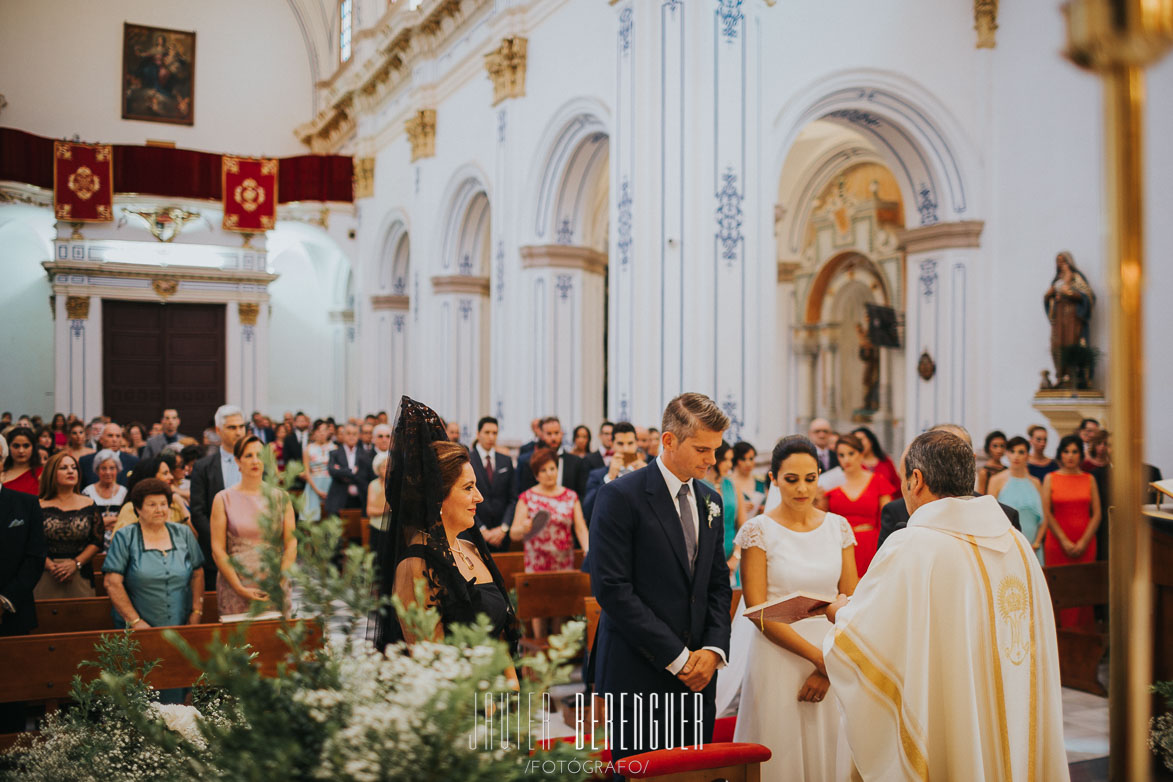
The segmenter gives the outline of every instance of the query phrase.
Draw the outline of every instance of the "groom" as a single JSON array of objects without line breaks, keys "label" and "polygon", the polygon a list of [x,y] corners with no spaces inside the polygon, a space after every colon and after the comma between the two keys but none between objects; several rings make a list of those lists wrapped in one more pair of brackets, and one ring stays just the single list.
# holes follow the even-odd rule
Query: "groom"
[{"label": "groom", "polygon": [[592,591],[602,610],[594,652],[597,694],[609,700],[607,718],[613,731],[609,741],[613,760],[655,749],[698,745],[711,740],[715,716],[716,671],[727,663],[730,632],[731,583],[724,555],[722,505],[720,496],[700,481],[715,461],[715,453],[730,420],[709,397],[687,392],[669,402],[663,416],[660,457],[645,468],[613,480],[599,491],[590,526],[590,560]]}]

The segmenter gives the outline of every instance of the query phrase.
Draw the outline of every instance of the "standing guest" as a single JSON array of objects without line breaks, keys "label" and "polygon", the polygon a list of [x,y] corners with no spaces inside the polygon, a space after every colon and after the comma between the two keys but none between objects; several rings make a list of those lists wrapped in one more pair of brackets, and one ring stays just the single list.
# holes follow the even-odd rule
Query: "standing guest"
[{"label": "standing guest", "polygon": [[54,436],[54,446],[56,450],[66,446],[68,438],[67,423],[65,415],[59,412],[55,414],[49,427]]},{"label": "standing guest", "polygon": [[283,442],[283,456],[287,464],[293,461],[304,462],[304,453],[310,442],[310,418],[302,411],[297,411],[294,417],[292,429]]},{"label": "standing guest", "polygon": [[[662,455],[649,467],[614,480],[600,490],[592,521],[590,570],[592,591],[602,610],[591,662],[598,693],[617,702],[639,696],[649,707],[642,720],[620,710],[615,723],[611,751],[613,761],[668,744],[668,735],[674,735],[678,746],[694,746],[711,741],[715,716],[716,672],[729,661],[731,587],[724,552],[721,498],[701,483],[730,420],[714,401],[700,394],[687,393],[670,400],[663,415]],[[701,693],[700,711],[691,693]],[[667,715],[673,715],[670,734]]]},{"label": "standing guest", "polygon": [[194,462],[188,463],[185,459],[183,453],[184,449],[179,442],[167,447],[166,452],[173,454],[175,458],[175,463],[171,468],[172,476],[171,483],[173,495],[182,503],[185,508],[189,507],[190,497],[190,491],[182,488],[187,481],[187,474],[190,467]]},{"label": "standing guest", "polygon": [[765,481],[756,478],[753,474],[756,458],[756,449],[749,443],[741,440],[733,445],[733,468],[731,474],[732,481],[746,505],[745,518],[751,518],[761,513],[764,504],[767,491]]},{"label": "standing guest", "polygon": [[206,590],[217,588],[217,564],[212,556],[211,541],[211,511],[215,497],[226,486],[233,486],[240,482],[241,475],[232,450],[239,439],[245,435],[246,427],[241,409],[231,405],[223,405],[214,413],[216,436],[220,444],[217,449],[196,463],[191,475],[191,516],[203,555]]},{"label": "standing guest", "polygon": [[500,427],[496,418],[485,416],[478,421],[476,440],[470,456],[477,487],[484,500],[476,508],[476,524],[490,550],[498,551],[506,549],[506,538],[510,529],[510,519],[507,515],[510,505],[514,468],[510,455],[495,448]]},{"label": "standing guest", "polygon": [[94,417],[87,426],[86,441],[86,446],[96,451],[101,448],[100,437],[106,422],[102,417]]},{"label": "standing guest", "polygon": [[[563,449],[563,432],[559,419],[551,415],[539,420],[539,429],[544,447],[555,452],[557,456],[558,478],[559,485],[572,489],[578,497],[585,496],[588,472],[582,460]],[[514,473],[513,496],[515,500],[524,491],[536,484],[536,477],[529,464],[533,451],[523,454],[519,459]]]},{"label": "standing guest", "polygon": [[187,504],[190,509],[191,503],[191,476],[195,468],[196,463],[205,457],[207,452],[202,445],[191,444],[183,447],[179,453],[184,467],[184,475],[183,479],[174,490]]},{"label": "standing guest", "polygon": [[[264,446],[255,435],[247,435],[235,442],[234,452],[240,479],[217,494],[213,502],[210,521],[211,547],[219,575],[217,583],[217,600],[221,616],[248,612],[253,601],[267,601],[270,597],[258,588],[254,577],[261,568],[261,547],[269,545],[259,524],[260,516],[268,512],[273,494],[275,507],[283,509],[281,518],[283,547],[280,570],[284,575],[296,560],[297,541],[294,533],[295,521],[292,503],[282,489],[263,486],[264,466],[261,455]],[[246,570],[242,573],[238,572],[229,557],[233,558]]]},{"label": "standing guest", "polygon": [[167,446],[178,442],[187,436],[179,433],[180,419],[177,409],[169,408],[164,410],[161,423],[162,431],[157,435],[151,437],[142,453],[143,457],[161,452]]},{"label": "standing guest", "polygon": [[[1048,532],[1044,544],[1046,566],[1055,566],[1096,561],[1096,534],[1101,521],[1101,506],[1098,488],[1092,476],[1079,468],[1083,456],[1081,436],[1074,434],[1063,437],[1060,441],[1058,451],[1059,470],[1048,474],[1042,483],[1042,506]],[[1059,611],[1058,621],[1059,627],[1080,627],[1094,623],[1094,613],[1092,607],[1083,607]]]},{"label": "standing guest", "polygon": [[[117,479],[120,484],[127,485],[129,474],[137,463],[138,459],[136,455],[126,452],[122,427],[115,422],[107,422],[102,427],[99,442],[102,449],[119,451],[122,468]],[[93,468],[93,454],[82,457],[79,461],[82,472],[83,486],[97,481],[97,475]]]},{"label": "standing guest", "polygon": [[383,423],[379,423],[374,426],[372,434],[373,454],[375,456],[382,454],[390,455],[392,437],[392,428],[387,424]]},{"label": "standing guest", "polygon": [[646,459],[648,458],[647,454],[649,447],[648,443],[650,434],[649,430],[645,427],[639,426],[635,426],[638,450],[642,457]]},{"label": "standing guest", "polygon": [[78,461],[67,453],[61,452],[50,458],[41,476],[39,497],[47,550],[43,572],[33,592],[37,600],[93,596],[91,560],[101,548],[103,541],[102,521],[94,501],[80,493]]},{"label": "standing guest", "polygon": [[931,431],[914,438],[901,459],[904,499],[912,513],[907,528],[890,538],[849,601],[843,595],[826,609],[834,627],[823,642],[824,661],[860,780],[1065,780],[1069,779],[1055,628],[1045,578],[1026,541],[1014,532],[993,496],[973,497],[975,466],[972,447],[949,432]]},{"label": "standing guest", "polygon": [[1046,447],[1048,442],[1048,433],[1046,427],[1037,424],[1029,427],[1027,433],[1031,446],[1031,453],[1028,459],[1028,471],[1041,483],[1047,474],[1059,468],[1058,462],[1045,454]]},{"label": "standing guest", "polygon": [[1007,439],[1005,434],[998,429],[989,433],[985,438],[984,449],[987,459],[978,474],[977,495],[983,495],[988,493],[989,479],[1007,469],[1001,460],[1005,454],[1007,446]]},{"label": "standing guest", "polygon": [[1088,447],[1092,438],[1100,428],[1100,424],[1096,419],[1090,418],[1082,419],[1076,432],[1081,442],[1085,456],[1088,451]]},{"label": "standing guest", "polygon": [[94,453],[95,451],[86,446],[85,433],[85,426],[80,422],[72,422],[69,427],[69,434],[66,449],[72,456],[79,460],[84,456]]},{"label": "standing guest", "polygon": [[511,539],[520,541],[532,530],[534,517],[540,512],[546,512],[548,519],[544,527],[525,543],[524,563],[526,572],[541,572],[572,569],[574,565],[574,541],[576,537],[584,552],[589,549],[588,531],[578,495],[571,489],[559,485],[557,457],[551,449],[536,449],[528,463],[537,481],[536,485],[525,491],[519,496],[510,530]]},{"label": "standing guest", "polygon": [[161,422],[155,422],[151,424],[151,425],[147,434],[147,438],[148,440],[153,437],[155,437],[162,433],[162,426]]},{"label": "standing guest", "polygon": [[1085,457],[1080,466],[1082,471],[1094,474],[1096,470],[1107,467],[1109,460],[1108,449],[1109,431],[1100,427],[1086,442]]},{"label": "standing guest", "polygon": [[12,424],[13,417],[11,411],[5,411],[2,413],[0,413],[0,427],[6,427]]},{"label": "standing guest", "polygon": [[125,447],[127,451],[136,455],[142,458],[145,450],[149,441],[148,431],[144,424],[135,421],[128,424],[125,431],[125,436],[126,442]]},{"label": "standing guest", "polygon": [[856,563],[856,571],[862,579],[878,549],[881,509],[890,502],[897,489],[887,481],[878,471],[872,472],[865,470],[862,464],[866,441],[853,434],[840,436],[837,445],[837,458],[845,476],[845,483],[831,489],[825,493],[826,508],[832,513],[845,517],[851,525],[856,541],[854,552]]},{"label": "standing guest", "polygon": [[369,527],[369,550],[376,552],[380,551],[381,537],[386,532],[388,520],[387,515],[386,486],[387,474],[390,461],[389,453],[377,453],[372,463],[373,478],[367,485],[367,501],[365,513],[370,522]]},{"label": "standing guest", "polygon": [[266,444],[272,442],[275,438],[275,432],[271,427],[271,423],[260,411],[254,411],[251,418],[250,430],[252,434],[261,440],[262,444]]},{"label": "standing guest", "polygon": [[305,464],[306,490],[303,494],[304,499],[302,517],[305,521],[319,521],[322,517],[322,507],[326,500],[332,481],[328,468],[333,447],[329,440],[329,424],[325,421],[319,420],[314,422],[311,440],[307,447]]},{"label": "standing guest", "polygon": [[1014,507],[1018,512],[1022,533],[1031,544],[1040,564],[1044,564],[1043,540],[1047,529],[1043,523],[1042,498],[1042,486],[1039,480],[1030,474],[1027,463],[1030,443],[1020,435],[1008,440],[1007,448],[1009,468],[990,479],[987,493],[997,497],[1000,503]]},{"label": "standing guest", "polygon": [[455,421],[451,420],[447,422],[445,430],[448,438],[450,442],[460,443],[461,429],[459,423]]},{"label": "standing guest", "polygon": [[47,462],[49,456],[56,452],[57,448],[55,441],[54,433],[48,427],[42,427],[36,431],[36,442],[42,457],[42,463]]},{"label": "standing guest", "polygon": [[[168,449],[156,455],[140,461],[132,474],[128,488],[128,493],[132,493],[136,484],[140,481],[153,478],[165,482],[170,486],[174,484],[173,476],[177,463],[176,454]],[[196,529],[192,523],[189,509],[179,496],[171,491],[171,515],[168,521],[190,527],[195,535]],[[132,503],[128,502],[122,506],[114,528],[114,532],[137,521],[137,515]]]},{"label": "standing guest", "polygon": [[574,428],[572,436],[572,446],[570,452],[581,459],[586,459],[592,452],[590,447],[592,436],[590,429],[586,426],[580,424]]},{"label": "standing guest", "polygon": [[389,417],[387,411],[378,411],[377,418],[380,424],[389,425]]},{"label": "standing guest", "polygon": [[519,450],[519,467],[521,457],[535,449],[535,447],[540,447],[544,442],[542,434],[541,418],[536,418],[531,420],[531,431],[534,435],[534,439],[522,445]]},{"label": "standing guest", "polygon": [[[1112,508],[1111,497],[1111,447],[1110,434],[1101,428],[1104,438],[1100,451],[1105,462],[1103,466],[1096,468],[1092,473],[1099,493],[1102,516],[1108,516],[1108,510]],[[1162,480],[1161,470],[1150,464],[1143,464],[1142,468],[1146,487],[1144,499],[1145,504],[1160,504],[1162,494],[1148,485]],[[1109,538],[1110,524],[1102,520],[1096,535],[1096,557],[1098,561],[1109,561]],[[1092,443],[1096,443],[1095,437]]]},{"label": "standing guest", "polygon": [[[851,764],[845,741],[839,740],[841,718],[835,702],[825,700],[830,686],[823,654],[824,641],[834,628],[820,615],[789,623],[765,622],[757,623],[749,647],[733,741],[762,743],[775,752],[762,769],[764,778],[773,779],[787,777],[812,782],[845,782],[851,777]],[[743,553],[741,567],[744,599],[748,605],[758,605],[800,591],[810,594],[853,594],[859,579],[855,571],[854,537],[847,518],[815,508],[813,502],[818,492],[817,480],[820,469],[815,445],[801,435],[782,439],[772,453],[770,477],[782,492],[783,502],[770,512],[748,520],[735,538]]]},{"label": "standing guest", "polygon": [[85,487],[82,493],[91,499],[99,509],[103,525],[104,550],[109,543],[114,532],[120,510],[127,498],[127,488],[117,483],[116,479],[121,467],[118,453],[112,450],[104,450],[95,455],[94,462],[98,477],[98,481]]},{"label": "standing guest", "polygon": [[290,429],[284,422],[277,424],[275,431],[275,437],[272,446],[273,451],[278,470],[282,472],[285,468],[286,459],[284,453],[284,444],[288,437]]},{"label": "standing guest", "polygon": [[621,476],[645,467],[646,463],[639,453],[634,426],[627,422],[620,422],[612,426],[612,448],[613,454],[608,465],[591,471],[588,477],[587,489],[582,504],[585,518],[589,526],[598,492],[603,486]]},{"label": "standing guest", "polygon": [[374,450],[373,435],[374,424],[369,422],[362,423],[359,427],[359,441],[358,446],[360,454],[366,456],[372,455]]},{"label": "standing guest", "polygon": [[204,577],[202,552],[190,527],[170,522],[171,488],[165,481],[149,478],[135,484],[130,500],[138,521],[121,529],[115,534],[103,565],[104,582],[110,596],[115,627],[135,629],[201,623],[203,612]]},{"label": "standing guest", "polygon": [[[46,561],[46,547],[41,509],[36,497],[27,493],[14,491],[6,487],[0,487],[0,638],[29,634],[37,625],[34,590],[44,570]],[[26,709],[23,702],[0,703],[0,732],[16,733],[26,730]],[[7,455],[4,438],[0,436],[0,457]]]},{"label": "standing guest", "polygon": [[723,441],[715,453],[715,462],[708,472],[705,482],[721,495],[725,527],[724,536],[726,561],[731,573],[732,584],[734,588],[740,587],[740,569],[741,551],[735,540],[738,531],[745,523],[745,506],[730,476],[733,465],[733,446]]},{"label": "standing guest", "polygon": [[648,430],[648,438],[646,450],[646,454],[649,459],[656,458],[660,454],[661,443],[660,430],[651,426]]},{"label": "standing guest", "polygon": [[824,418],[815,418],[810,423],[808,431],[808,437],[815,446],[817,451],[820,468],[820,472],[824,473],[838,466],[837,458],[831,441],[832,429],[829,421]]},{"label": "standing guest", "polygon": [[[893,462],[886,454],[874,432],[866,427],[858,427],[851,432],[862,442],[864,448],[862,462],[864,468],[878,474],[894,489],[900,485],[900,480]],[[861,578],[864,573],[860,571]]]},{"label": "standing guest", "polygon": [[31,428],[18,426],[9,430],[7,435],[8,453],[3,462],[3,469],[0,473],[0,484],[9,490],[21,492],[35,496],[39,495],[42,464],[39,453],[35,445],[35,437]]},{"label": "standing guest", "polygon": [[348,423],[341,428],[341,446],[331,453],[328,462],[328,470],[331,480],[324,507],[324,511],[327,516],[336,515],[341,509],[361,508],[365,507],[365,486],[360,486],[358,440],[359,434],[356,424]]},{"label": "standing guest", "polygon": [[[610,421],[603,421],[599,428],[599,436],[600,448],[598,452],[603,462],[603,466],[609,466],[610,460],[613,453],[613,442],[612,438],[613,434],[614,423]],[[597,464],[594,469],[598,468]]]}]

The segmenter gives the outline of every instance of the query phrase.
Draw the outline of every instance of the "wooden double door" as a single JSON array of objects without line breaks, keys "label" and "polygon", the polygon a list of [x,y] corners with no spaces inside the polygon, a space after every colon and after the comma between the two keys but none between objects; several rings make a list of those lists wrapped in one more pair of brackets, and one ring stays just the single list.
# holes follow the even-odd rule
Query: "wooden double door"
[{"label": "wooden double door", "polygon": [[181,419],[181,432],[198,438],[212,420],[216,409],[225,402],[225,304],[173,304],[104,300],[102,306],[104,412],[122,425],[132,421],[151,422],[160,420],[163,408],[177,408]]}]

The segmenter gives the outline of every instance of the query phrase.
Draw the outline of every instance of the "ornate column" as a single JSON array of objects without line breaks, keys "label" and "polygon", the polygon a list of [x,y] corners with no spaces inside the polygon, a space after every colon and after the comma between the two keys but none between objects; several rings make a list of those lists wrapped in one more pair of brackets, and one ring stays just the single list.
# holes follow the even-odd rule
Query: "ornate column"
[{"label": "ornate column", "polygon": [[776,277],[777,283],[775,296],[777,303],[773,333],[776,337],[776,344],[771,354],[767,354],[760,371],[767,387],[774,390],[771,402],[763,404],[760,409],[762,418],[759,428],[765,431],[784,432],[804,430],[800,416],[799,394],[800,390],[798,343],[793,332],[796,302],[795,281],[800,265],[797,261],[778,261]]},{"label": "ornate column", "polygon": [[411,328],[410,319],[411,298],[406,295],[376,295],[371,298],[372,313],[377,324],[376,356],[389,357],[387,364],[382,367],[375,381],[376,399],[385,400],[381,403],[385,408],[395,405],[403,394],[407,393],[406,380],[410,363],[408,352]]},{"label": "ornate column", "polygon": [[489,339],[488,328],[490,280],[487,276],[450,275],[431,277],[435,300],[430,307],[438,313],[438,333],[430,343],[436,346],[439,376],[432,385],[439,390],[437,412],[447,419],[455,418],[461,425],[461,438],[466,441],[472,436],[476,420],[489,408]]},{"label": "ornate column", "polygon": [[[988,401],[981,378],[988,377],[989,349],[979,338],[980,317],[986,297],[972,268],[979,258],[979,240],[984,224],[981,220],[932,224],[900,232],[900,242],[906,254],[906,278],[908,282],[905,340],[908,359],[906,363],[906,439],[940,422],[958,423],[974,431],[985,431],[988,415]],[[917,374],[918,358],[926,354],[935,365],[935,373],[927,380]]]},{"label": "ornate column", "polygon": [[268,404],[269,306],[267,300],[263,302],[253,301],[235,301],[228,304],[227,315],[226,375],[227,397],[244,409],[247,415],[253,410],[265,410]]},{"label": "ornate column", "polygon": [[531,302],[533,322],[525,325],[536,337],[532,376],[526,379],[531,385],[520,390],[524,397],[533,400],[534,410],[553,411],[569,422],[602,420],[604,413],[601,387],[584,381],[595,374],[588,369],[602,364],[604,327],[602,319],[606,257],[589,247],[562,245],[543,245],[520,247],[522,268],[530,270],[528,298]]},{"label": "ornate column", "polygon": [[59,409],[71,411],[86,419],[102,414],[102,380],[101,299],[87,295],[54,295],[55,336],[55,406]]}]

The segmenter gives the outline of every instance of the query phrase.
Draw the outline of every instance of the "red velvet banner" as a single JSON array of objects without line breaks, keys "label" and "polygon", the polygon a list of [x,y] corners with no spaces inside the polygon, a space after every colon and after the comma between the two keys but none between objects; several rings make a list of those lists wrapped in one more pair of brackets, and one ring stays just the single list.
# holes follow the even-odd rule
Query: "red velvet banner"
[{"label": "red velvet banner", "polygon": [[248,232],[261,232],[272,229],[275,223],[277,200],[278,161],[274,159],[239,158],[225,155],[222,159],[222,198],[224,210],[223,225],[224,230]]},{"label": "red velvet banner", "polygon": [[54,211],[57,219],[72,222],[104,222],[113,220],[112,205],[113,190],[112,175],[112,149],[110,145],[91,145],[57,140],[54,144]]}]

